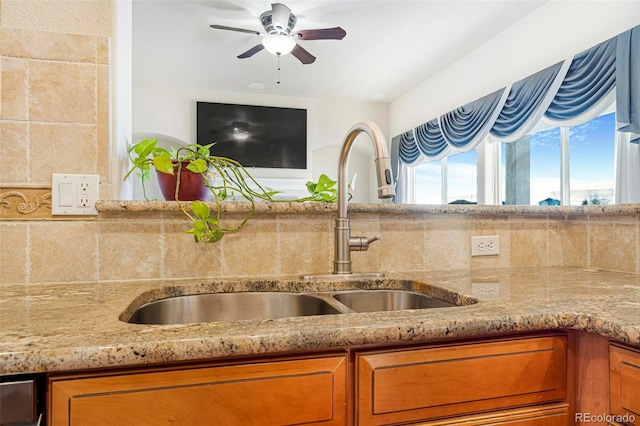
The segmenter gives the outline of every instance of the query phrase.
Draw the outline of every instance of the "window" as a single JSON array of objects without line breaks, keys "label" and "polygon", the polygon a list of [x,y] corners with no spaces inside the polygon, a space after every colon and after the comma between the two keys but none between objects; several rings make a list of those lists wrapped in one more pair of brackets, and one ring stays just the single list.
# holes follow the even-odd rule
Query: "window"
[{"label": "window", "polygon": [[447,160],[447,203],[460,204],[473,204],[477,203],[477,152],[475,149],[468,152],[449,156]]},{"label": "window", "polygon": [[560,150],[561,140],[559,128],[553,128],[534,133],[512,143],[502,143],[501,175],[503,184],[503,192],[502,196],[503,204],[514,205],[560,205],[560,174],[561,170],[560,163]]},{"label": "window", "polygon": [[[496,188],[501,188],[494,197],[501,196],[501,204],[516,205],[560,205],[609,204],[614,202],[615,113],[609,113],[595,118],[581,125],[567,128],[551,128],[538,131],[527,136],[516,142],[499,144],[500,174],[492,179]],[[453,155],[441,160],[427,162],[415,167],[415,202],[422,204],[476,204],[478,199],[478,150]],[[496,162],[499,155],[496,150]]]},{"label": "window", "polygon": [[579,126],[572,127],[569,132],[569,159],[570,181],[570,205],[603,204],[612,204],[614,200],[614,163],[615,115],[611,113],[596,118]]},{"label": "window", "polygon": [[420,204],[443,204],[447,203],[464,204],[477,204],[477,153],[475,149],[469,152],[453,155],[441,160],[425,162],[415,168],[415,203]]},{"label": "window", "polygon": [[[533,133],[514,143],[502,144],[501,165],[502,200],[503,204],[524,205],[557,205],[564,204],[573,205],[613,203],[614,172],[615,117],[612,113],[597,117],[581,125],[568,128],[552,128]],[[567,153],[563,155],[563,145]]]},{"label": "window", "polygon": [[418,204],[442,204],[442,161],[431,161],[415,167],[415,202]]}]

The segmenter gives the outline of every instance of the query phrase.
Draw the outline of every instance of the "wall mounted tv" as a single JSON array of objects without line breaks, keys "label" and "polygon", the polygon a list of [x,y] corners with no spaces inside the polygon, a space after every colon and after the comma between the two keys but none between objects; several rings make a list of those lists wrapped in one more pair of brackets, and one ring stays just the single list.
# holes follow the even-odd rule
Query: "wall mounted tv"
[{"label": "wall mounted tv", "polygon": [[204,145],[215,142],[211,150],[212,155],[227,157],[237,161],[246,167],[269,168],[307,169],[307,109],[300,109],[230,104],[202,102],[197,102],[197,144]]}]

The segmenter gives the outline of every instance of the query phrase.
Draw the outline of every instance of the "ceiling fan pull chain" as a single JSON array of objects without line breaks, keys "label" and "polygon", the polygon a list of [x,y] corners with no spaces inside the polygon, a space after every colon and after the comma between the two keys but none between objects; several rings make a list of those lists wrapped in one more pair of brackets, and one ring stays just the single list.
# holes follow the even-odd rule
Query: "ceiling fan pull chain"
[{"label": "ceiling fan pull chain", "polygon": [[277,71],[277,84],[280,84],[280,69],[281,71],[280,62],[280,56],[282,55],[277,55],[277,60],[278,64]]}]

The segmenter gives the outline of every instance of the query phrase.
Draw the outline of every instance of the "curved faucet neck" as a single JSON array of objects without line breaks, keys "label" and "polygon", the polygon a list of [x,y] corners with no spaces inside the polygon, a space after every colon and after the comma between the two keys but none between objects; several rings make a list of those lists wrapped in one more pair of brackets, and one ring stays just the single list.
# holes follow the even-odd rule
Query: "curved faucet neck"
[{"label": "curved faucet neck", "polygon": [[[369,137],[373,145],[376,164],[382,159],[389,160],[385,137],[379,127],[374,123],[370,121],[363,121],[351,127],[344,140],[341,149],[338,166],[338,218],[347,218],[348,184],[347,167],[352,147],[357,137],[361,133],[366,133]],[[385,182],[385,176],[380,177],[380,168],[377,167],[379,195],[380,199],[390,195],[380,195],[380,189],[385,185],[391,185],[391,182]],[[382,171],[383,175],[386,172]]]}]

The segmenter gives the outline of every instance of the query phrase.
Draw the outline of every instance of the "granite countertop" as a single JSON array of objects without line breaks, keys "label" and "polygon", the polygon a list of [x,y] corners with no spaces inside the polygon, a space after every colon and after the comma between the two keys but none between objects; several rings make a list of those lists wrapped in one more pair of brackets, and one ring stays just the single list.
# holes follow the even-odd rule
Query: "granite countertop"
[{"label": "granite countertop", "polygon": [[[348,203],[348,210],[352,213],[397,214],[423,213],[427,214],[510,215],[517,214],[562,216],[579,215],[640,215],[640,204],[589,205],[581,206],[533,206],[511,205],[484,205],[462,204],[435,205],[417,204],[394,204],[393,203]],[[174,201],[140,201],[118,200],[98,200],[95,208],[101,213],[138,213],[161,212],[181,212],[179,204]],[[255,212],[259,214],[335,214],[337,210],[337,203],[275,201],[277,202],[255,202]],[[221,202],[222,212],[237,213],[246,212],[251,209],[251,204],[247,202]],[[190,209],[190,202],[184,202],[185,207]]]},{"label": "granite countertop", "polygon": [[[386,280],[354,283],[334,282],[306,282],[287,277],[187,281],[101,282],[92,283],[8,285],[0,287],[0,374],[7,374],[99,368],[309,350],[378,343],[399,343],[549,329],[572,328],[597,333],[640,348],[640,275],[555,267],[551,268],[387,273]],[[136,325],[118,319],[146,301],[172,295],[222,291],[268,290],[273,291],[307,291],[358,286],[368,288],[396,286],[414,280],[416,289],[463,303],[479,300],[475,304],[450,308],[330,315],[269,320],[206,323],[183,325]]]}]

